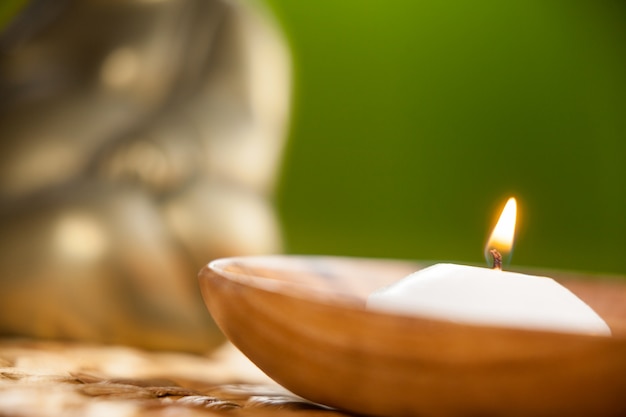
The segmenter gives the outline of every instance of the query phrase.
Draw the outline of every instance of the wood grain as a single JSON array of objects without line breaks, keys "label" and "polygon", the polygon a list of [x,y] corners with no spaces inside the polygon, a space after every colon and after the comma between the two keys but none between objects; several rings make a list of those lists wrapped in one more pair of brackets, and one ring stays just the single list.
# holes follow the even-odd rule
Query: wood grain
[{"label": "wood grain", "polygon": [[71,342],[32,340],[1,338],[0,343],[0,415],[26,417],[89,417],[112,416],[135,417],[197,417],[240,417],[244,416],[303,417],[316,416],[341,417],[340,413],[312,403],[294,395],[273,382],[254,367],[231,345],[224,345],[219,350],[206,355],[196,355],[180,352],[147,351],[128,347]]}]

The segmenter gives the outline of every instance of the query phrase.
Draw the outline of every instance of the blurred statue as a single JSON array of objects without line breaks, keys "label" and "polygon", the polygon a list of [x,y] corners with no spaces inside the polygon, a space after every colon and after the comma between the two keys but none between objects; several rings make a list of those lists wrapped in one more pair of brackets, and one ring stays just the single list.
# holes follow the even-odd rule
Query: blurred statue
[{"label": "blurred statue", "polygon": [[202,265],[217,257],[280,251],[279,230],[270,200],[283,141],[289,102],[289,64],[286,49],[267,14],[255,2],[216,0],[74,0],[53,1],[31,1],[3,33],[0,54],[0,334],[126,344],[158,349],[204,352],[222,340],[199,296],[196,274]]}]

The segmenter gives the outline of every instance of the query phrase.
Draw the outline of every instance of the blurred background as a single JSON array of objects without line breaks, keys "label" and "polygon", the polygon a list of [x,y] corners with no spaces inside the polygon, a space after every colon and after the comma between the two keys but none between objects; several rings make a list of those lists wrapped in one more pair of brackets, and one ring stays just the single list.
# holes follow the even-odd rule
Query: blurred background
[{"label": "blurred background", "polygon": [[512,1],[446,2],[395,0],[382,2],[352,0],[304,2],[268,0],[286,33],[293,55],[295,78],[290,137],[280,180],[278,203],[288,252],[441,260],[483,263],[483,246],[498,213],[509,195],[517,196],[520,210],[517,241],[511,264],[626,274],[626,4],[612,1]]},{"label": "blurred background", "polygon": [[200,297],[195,274],[208,261],[219,257],[280,252],[412,259],[484,264],[482,247],[507,197],[519,198],[519,227],[512,268],[522,266],[626,274],[626,5],[614,1],[528,0],[462,2],[321,0],[316,2],[192,0],[13,0],[0,3],[0,231],[0,334],[131,344],[148,348],[203,352],[223,342]]},{"label": "blurred background", "polygon": [[291,61],[284,39],[261,3],[252,1],[192,0],[48,0],[8,1],[0,2],[0,20],[5,23],[0,36],[0,294],[0,334],[143,346],[147,348],[204,352],[225,340],[212,321],[198,290],[197,272],[213,258],[279,252],[283,249],[279,220],[272,202],[289,113]]}]

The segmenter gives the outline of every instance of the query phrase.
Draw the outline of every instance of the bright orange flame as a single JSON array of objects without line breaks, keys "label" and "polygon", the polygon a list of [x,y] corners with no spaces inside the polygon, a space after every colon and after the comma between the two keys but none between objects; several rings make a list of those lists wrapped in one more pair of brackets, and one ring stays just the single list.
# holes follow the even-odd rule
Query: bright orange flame
[{"label": "bright orange flame", "polygon": [[511,197],[507,202],[496,225],[493,230],[485,248],[485,252],[488,262],[490,262],[490,250],[495,249],[505,258],[511,253],[515,235],[515,229],[517,210],[517,204],[515,198]]}]

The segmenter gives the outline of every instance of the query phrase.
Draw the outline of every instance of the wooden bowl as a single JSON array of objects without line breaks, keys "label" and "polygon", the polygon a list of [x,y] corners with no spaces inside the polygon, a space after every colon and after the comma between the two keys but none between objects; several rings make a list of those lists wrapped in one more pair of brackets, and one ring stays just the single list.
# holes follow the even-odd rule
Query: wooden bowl
[{"label": "wooden bowl", "polygon": [[612,328],[613,337],[592,336],[453,323],[425,317],[398,315],[365,310],[366,295],[427,265],[400,261],[326,257],[266,256],[233,258],[214,261],[200,272],[200,286],[207,306],[220,328],[237,347],[272,378],[291,391],[309,400],[354,413],[384,416],[626,416],[626,283],[618,280],[581,280],[582,276],[550,274],[594,308]]}]

